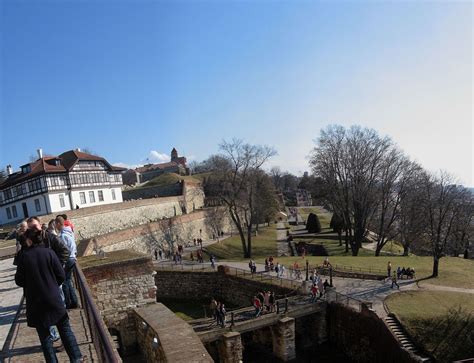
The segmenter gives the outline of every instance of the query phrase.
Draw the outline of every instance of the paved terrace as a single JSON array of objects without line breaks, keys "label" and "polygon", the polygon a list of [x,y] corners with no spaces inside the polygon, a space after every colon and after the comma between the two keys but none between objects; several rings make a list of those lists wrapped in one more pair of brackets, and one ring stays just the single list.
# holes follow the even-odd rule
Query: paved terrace
[{"label": "paved terrace", "polygon": [[[23,290],[16,286],[14,279],[16,268],[13,264],[13,258],[0,260],[0,347],[2,350],[0,353],[0,362],[43,362],[44,360],[39,340],[35,329],[27,327],[25,305],[22,298],[23,294]],[[80,309],[69,310],[71,323],[82,354],[88,358],[88,362],[98,362],[97,355],[92,341],[90,332],[84,310]],[[70,360],[64,350],[56,353],[60,362],[66,362]]]}]

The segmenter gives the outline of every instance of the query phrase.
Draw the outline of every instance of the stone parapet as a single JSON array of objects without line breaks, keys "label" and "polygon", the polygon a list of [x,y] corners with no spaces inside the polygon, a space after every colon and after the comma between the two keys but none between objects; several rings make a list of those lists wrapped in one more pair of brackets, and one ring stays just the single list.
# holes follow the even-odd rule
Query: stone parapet
[{"label": "stone parapet", "polygon": [[178,317],[171,311],[162,304],[158,303],[144,307],[135,309],[133,313],[138,346],[148,362],[185,362],[208,363],[214,362],[211,357],[194,331],[191,326]]}]

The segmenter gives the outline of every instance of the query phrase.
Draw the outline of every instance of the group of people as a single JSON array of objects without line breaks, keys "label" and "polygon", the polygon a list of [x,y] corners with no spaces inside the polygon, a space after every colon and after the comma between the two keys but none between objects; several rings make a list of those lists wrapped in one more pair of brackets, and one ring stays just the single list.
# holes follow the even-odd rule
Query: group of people
[{"label": "group of people", "polygon": [[326,279],[323,284],[321,276],[319,274],[316,269],[314,269],[311,276],[310,277],[311,282],[312,280],[312,285],[310,289],[311,298],[311,302],[316,302],[318,298],[323,298],[321,297],[325,294],[326,290],[330,285],[327,279]]},{"label": "group of people", "polygon": [[276,300],[274,292],[270,291],[261,291],[256,294],[253,298],[253,299],[252,303],[255,309],[255,317],[258,317],[265,312],[272,312],[275,310],[275,306]]},{"label": "group of people", "polygon": [[415,275],[415,271],[414,268],[410,267],[404,268],[406,267],[400,268],[400,266],[398,267],[397,268],[397,278],[400,279],[404,277],[404,276],[408,279],[413,279]]},{"label": "group of people", "polygon": [[268,272],[274,271],[277,275],[277,277],[283,277],[286,269],[285,266],[279,263],[274,264],[274,260],[273,256],[271,256],[265,259],[265,271]]},{"label": "group of people", "polygon": [[216,322],[219,327],[220,325],[223,329],[224,328],[226,324],[226,312],[225,305],[223,302],[219,301],[214,298],[213,297],[210,304],[210,308],[212,316]]},{"label": "group of people", "polygon": [[78,300],[72,284],[72,273],[76,260],[77,251],[74,236],[74,226],[68,219],[66,215],[59,215],[47,224],[42,224],[37,217],[32,217],[19,224],[17,231],[17,252],[13,263],[17,266],[15,281],[18,286],[23,287],[26,301],[27,326],[36,328],[46,362],[58,362],[53,342],[60,339],[72,363],[82,362],[83,358],[70,324],[67,310],[78,308]]}]

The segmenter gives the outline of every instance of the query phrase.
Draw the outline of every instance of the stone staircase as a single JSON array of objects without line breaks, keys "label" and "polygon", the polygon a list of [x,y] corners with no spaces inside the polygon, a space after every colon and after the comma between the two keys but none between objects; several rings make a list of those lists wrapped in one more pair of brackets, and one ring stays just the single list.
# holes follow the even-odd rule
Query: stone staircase
[{"label": "stone staircase", "polygon": [[416,347],[414,343],[406,333],[404,329],[397,318],[391,314],[390,314],[384,318],[384,322],[389,328],[392,333],[400,344],[402,348],[409,352],[418,362],[429,363],[433,362],[430,358],[426,356]]}]

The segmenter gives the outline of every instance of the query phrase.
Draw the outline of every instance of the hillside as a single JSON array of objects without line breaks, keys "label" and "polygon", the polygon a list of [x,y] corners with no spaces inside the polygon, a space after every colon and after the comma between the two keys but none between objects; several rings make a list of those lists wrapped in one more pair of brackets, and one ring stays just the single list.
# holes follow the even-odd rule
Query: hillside
[{"label": "hillside", "polygon": [[185,176],[179,175],[175,173],[170,173],[168,174],[163,174],[156,177],[145,183],[141,187],[162,186],[171,185],[176,183],[182,180],[193,182],[201,182],[205,177],[209,175],[209,173],[196,174],[189,176]]}]

